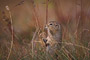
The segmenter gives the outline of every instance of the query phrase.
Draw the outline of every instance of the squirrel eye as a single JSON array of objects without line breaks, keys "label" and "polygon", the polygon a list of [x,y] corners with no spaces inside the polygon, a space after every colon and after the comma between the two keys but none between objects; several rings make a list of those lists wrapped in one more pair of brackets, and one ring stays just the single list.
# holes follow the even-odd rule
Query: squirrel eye
[{"label": "squirrel eye", "polygon": [[52,25],[51,23],[50,25]]}]

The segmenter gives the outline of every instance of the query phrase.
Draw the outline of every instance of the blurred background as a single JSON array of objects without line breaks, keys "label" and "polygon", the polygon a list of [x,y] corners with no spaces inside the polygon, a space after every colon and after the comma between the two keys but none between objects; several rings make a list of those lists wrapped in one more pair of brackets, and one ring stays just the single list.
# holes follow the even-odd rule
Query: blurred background
[{"label": "blurred background", "polygon": [[[14,29],[14,42],[11,54],[10,55],[9,60],[32,60],[32,56],[31,51],[32,47],[31,46],[31,41],[33,36],[36,29],[36,18],[39,24],[39,28],[40,27],[42,31],[46,21],[46,2],[46,0],[0,0],[0,60],[7,60],[7,59],[9,52],[11,44],[11,31],[10,27],[11,25],[10,19],[11,20],[9,12],[11,12],[12,20],[13,20],[12,25]],[[62,25],[63,29],[63,42],[71,43],[74,45],[69,45],[63,44],[63,45],[65,49],[62,49],[60,56],[60,60],[89,60],[90,58],[90,1],[88,0],[48,0],[48,21],[52,21],[55,20],[57,21]],[[38,50],[40,51],[35,50],[35,53],[39,56],[34,58],[36,59],[33,60],[45,60],[42,58],[46,56],[41,54],[44,52],[40,53],[43,49]],[[8,10],[6,8],[7,5],[10,9],[8,12]],[[41,48],[40,46],[36,48]]]}]

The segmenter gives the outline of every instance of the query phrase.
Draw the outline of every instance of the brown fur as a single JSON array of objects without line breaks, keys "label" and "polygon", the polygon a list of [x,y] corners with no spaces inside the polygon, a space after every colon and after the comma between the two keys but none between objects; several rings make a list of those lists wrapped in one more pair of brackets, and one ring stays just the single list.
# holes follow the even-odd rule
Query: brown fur
[{"label": "brown fur", "polygon": [[46,26],[48,35],[46,39],[48,40],[44,43],[49,45],[46,46],[46,52],[47,52],[51,55],[57,54],[56,53],[56,51],[59,51],[61,47],[62,37],[62,28],[60,24],[55,21],[50,21]]}]

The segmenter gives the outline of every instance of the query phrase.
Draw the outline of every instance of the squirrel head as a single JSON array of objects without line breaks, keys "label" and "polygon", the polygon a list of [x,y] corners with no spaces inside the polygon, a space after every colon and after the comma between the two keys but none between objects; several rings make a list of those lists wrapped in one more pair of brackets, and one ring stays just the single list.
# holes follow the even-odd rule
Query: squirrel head
[{"label": "squirrel head", "polygon": [[51,33],[58,33],[56,32],[60,31],[61,27],[59,23],[56,21],[49,21],[47,25],[46,24],[46,29],[49,29]]}]

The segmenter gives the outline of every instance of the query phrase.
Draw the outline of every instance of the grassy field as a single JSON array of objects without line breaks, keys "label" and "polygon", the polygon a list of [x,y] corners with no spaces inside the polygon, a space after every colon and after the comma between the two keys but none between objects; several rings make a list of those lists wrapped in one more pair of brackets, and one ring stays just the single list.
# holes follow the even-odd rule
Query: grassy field
[{"label": "grassy field", "polygon": [[[41,41],[40,33],[42,33],[45,25],[48,21],[52,21],[53,20],[57,21],[61,24],[63,29],[62,34],[63,32],[62,41],[62,48],[56,52],[58,55],[58,60],[90,60],[90,1],[88,0],[27,0],[23,1],[13,0],[7,0],[9,1],[3,0],[3,1],[1,0],[0,3],[0,60],[47,60],[46,56],[47,56],[45,49],[46,48],[42,40]],[[48,59],[51,60],[55,60],[55,56],[49,55],[48,54]]]}]

